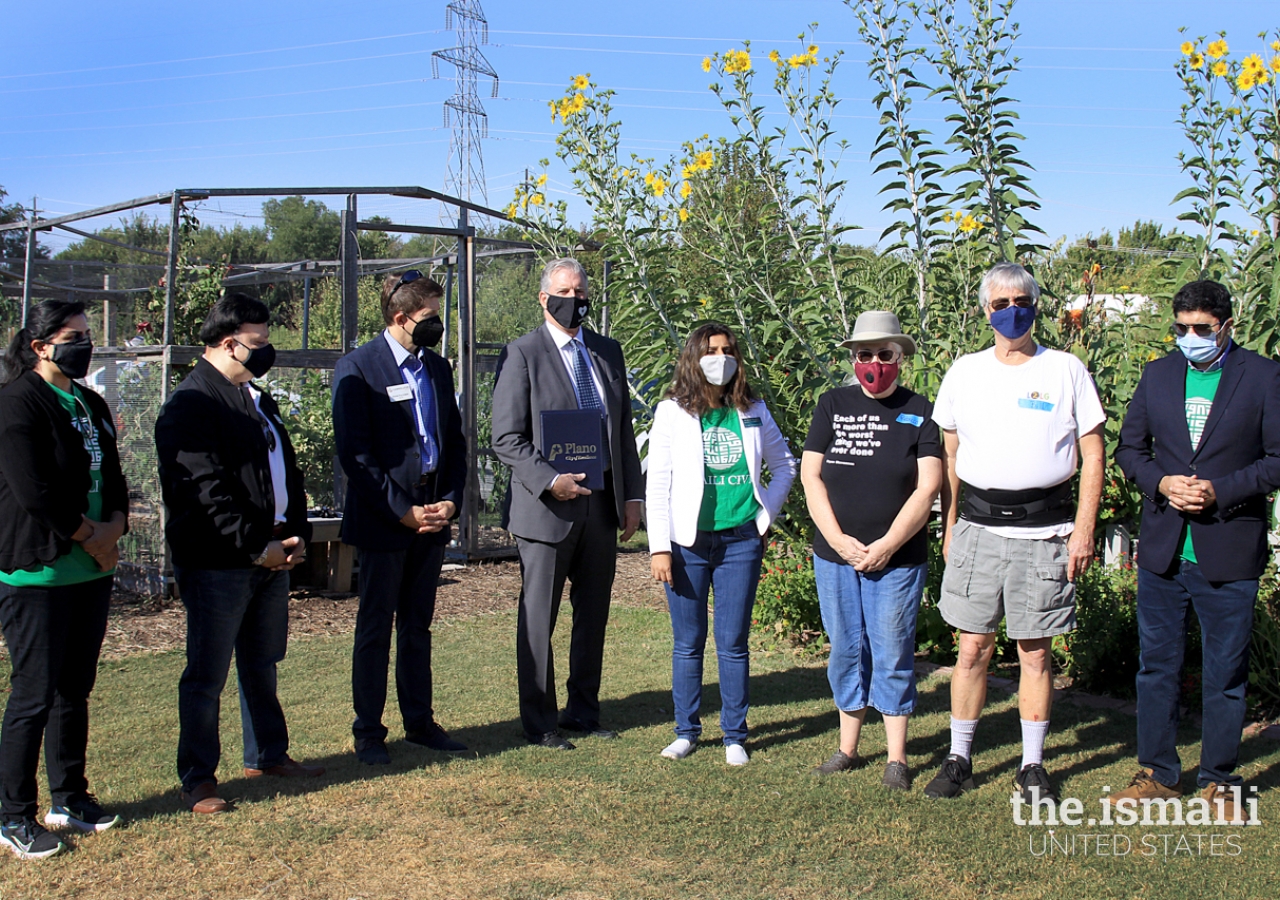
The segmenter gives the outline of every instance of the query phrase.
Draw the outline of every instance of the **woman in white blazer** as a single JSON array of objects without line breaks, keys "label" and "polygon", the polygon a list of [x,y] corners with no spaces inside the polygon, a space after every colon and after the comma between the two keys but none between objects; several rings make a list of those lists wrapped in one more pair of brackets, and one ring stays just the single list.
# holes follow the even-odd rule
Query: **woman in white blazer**
[{"label": "woman in white blazer", "polygon": [[[694,750],[701,731],[700,708],[704,651],[708,627],[708,594],[714,588],[716,645],[722,703],[721,725],[728,764],[745,765],[748,705],[748,637],[761,566],[765,533],[783,505],[797,471],[797,463],[765,405],[756,398],[745,377],[735,335],[725,326],[713,323],[698,328],[689,337],[677,363],[673,384],[656,410],[649,441],[646,505],[653,578],[664,583],[673,627],[673,693],[677,739],[662,751],[663,758],[682,759]],[[768,484],[761,479],[763,465],[770,471]]]}]

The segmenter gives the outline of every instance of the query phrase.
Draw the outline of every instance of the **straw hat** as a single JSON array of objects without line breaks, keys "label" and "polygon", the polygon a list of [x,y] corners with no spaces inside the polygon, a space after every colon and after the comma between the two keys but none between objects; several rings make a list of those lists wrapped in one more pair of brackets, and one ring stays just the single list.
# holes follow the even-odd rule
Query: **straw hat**
[{"label": "straw hat", "polygon": [[907,356],[916,353],[916,344],[912,338],[902,333],[898,318],[893,312],[880,310],[870,310],[862,313],[857,318],[852,335],[839,345],[843,348],[854,349],[858,344],[886,341],[896,342]]}]

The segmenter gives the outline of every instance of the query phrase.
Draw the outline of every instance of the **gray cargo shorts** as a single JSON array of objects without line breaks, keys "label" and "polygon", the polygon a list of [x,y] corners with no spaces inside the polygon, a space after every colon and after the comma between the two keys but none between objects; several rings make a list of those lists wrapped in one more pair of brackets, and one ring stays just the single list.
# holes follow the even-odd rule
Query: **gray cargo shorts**
[{"label": "gray cargo shorts", "polygon": [[971,633],[994,633],[1004,617],[1008,636],[1013,639],[1037,639],[1067,633],[1076,629],[1074,584],[1067,581],[1068,538],[1026,539],[1002,537],[961,518],[953,528],[949,556],[942,582],[939,609],[945,621],[955,628]]}]

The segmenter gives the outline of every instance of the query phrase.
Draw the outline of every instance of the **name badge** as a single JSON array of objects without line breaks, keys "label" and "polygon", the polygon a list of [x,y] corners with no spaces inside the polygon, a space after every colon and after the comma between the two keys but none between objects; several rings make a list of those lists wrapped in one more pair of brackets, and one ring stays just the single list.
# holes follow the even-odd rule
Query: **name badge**
[{"label": "name badge", "polygon": [[762,422],[760,418],[756,417],[749,417],[742,420],[743,427],[751,427],[758,428],[762,426]]},{"label": "name badge", "polygon": [[924,421],[923,417],[916,415],[906,413],[902,413],[897,416],[896,422],[911,425],[917,427],[921,427]]},{"label": "name badge", "polygon": [[407,384],[399,384],[397,385],[390,385],[386,388],[389,399],[394,402],[399,402],[413,399],[413,390],[411,386]]}]

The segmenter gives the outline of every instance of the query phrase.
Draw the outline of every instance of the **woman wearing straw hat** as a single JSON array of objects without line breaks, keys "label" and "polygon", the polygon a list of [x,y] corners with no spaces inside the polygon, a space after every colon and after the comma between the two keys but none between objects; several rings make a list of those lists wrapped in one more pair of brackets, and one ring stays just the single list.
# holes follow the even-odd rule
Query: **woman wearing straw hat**
[{"label": "woman wearing straw hat", "polygon": [[867,763],[857,752],[867,709],[873,706],[884,717],[888,754],[883,783],[891,789],[909,790],[910,778],[905,749],[908,719],[915,702],[914,652],[917,613],[926,578],[927,521],[943,477],[940,441],[929,401],[897,383],[901,360],[916,351],[914,340],[902,333],[896,314],[869,310],[858,317],[852,336],[840,345],[852,350],[856,384],[831,390],[819,399],[803,451],[801,472],[808,508],[817,528],[814,543],[816,579],[823,622],[831,644],[828,675],[840,717],[840,749],[813,772],[823,775],[859,768]]}]

